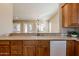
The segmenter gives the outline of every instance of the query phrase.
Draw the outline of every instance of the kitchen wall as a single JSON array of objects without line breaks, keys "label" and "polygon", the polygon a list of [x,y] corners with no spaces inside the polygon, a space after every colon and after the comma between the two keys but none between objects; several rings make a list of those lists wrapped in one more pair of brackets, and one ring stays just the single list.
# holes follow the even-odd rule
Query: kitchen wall
[{"label": "kitchen wall", "polygon": [[[30,4],[32,5],[28,4],[21,4],[23,5],[20,4],[16,5],[18,4],[12,4],[6,3],[2,4],[4,3],[0,4],[0,35],[12,32],[13,28],[13,22],[12,24],[13,17],[14,15],[14,19],[15,18],[19,16],[21,18],[22,17],[27,20],[27,19],[31,19],[31,18],[34,19],[36,19],[40,14],[41,18],[38,18],[41,20],[46,19],[47,21],[47,19],[51,20],[51,25],[52,29],[51,27],[51,33],[66,33],[68,31],[72,31],[75,29],[69,28],[61,28],[61,18],[59,18],[60,16],[60,14],[57,8],[58,8],[58,4]],[[34,15],[35,15],[34,18],[31,17],[33,17],[33,15]],[[52,18],[50,17],[48,16],[52,16]],[[26,5],[28,6],[23,6]],[[14,5],[14,7],[12,6]],[[32,6],[32,10],[31,8]],[[30,15],[29,13],[30,11]],[[24,8],[25,7],[27,8]]]},{"label": "kitchen wall", "polygon": [[57,11],[50,20],[51,26],[51,33],[60,33],[60,27],[61,29],[60,25],[59,12],[60,11]]},{"label": "kitchen wall", "polygon": [[0,3],[0,35],[6,34],[12,32],[13,28],[13,22],[12,24],[13,16],[13,5],[8,3]]},{"label": "kitchen wall", "polygon": [[35,19],[33,20],[41,19],[42,21],[42,19],[46,20],[51,16],[57,11],[58,7],[59,4],[57,3],[20,3],[18,4],[17,3],[13,4],[14,6],[14,19],[18,18],[23,19],[29,20],[30,19]]}]

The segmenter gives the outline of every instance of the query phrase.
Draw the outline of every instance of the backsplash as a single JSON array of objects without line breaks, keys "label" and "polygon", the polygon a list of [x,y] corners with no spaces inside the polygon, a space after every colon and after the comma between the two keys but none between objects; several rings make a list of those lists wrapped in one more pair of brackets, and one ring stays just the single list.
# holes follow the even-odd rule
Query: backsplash
[{"label": "backsplash", "polygon": [[79,28],[62,28],[60,33],[67,34],[68,31],[75,31],[79,33]]},{"label": "backsplash", "polygon": [[75,31],[75,29],[73,28],[62,28],[61,31],[61,33],[66,34],[67,34],[68,31]]}]

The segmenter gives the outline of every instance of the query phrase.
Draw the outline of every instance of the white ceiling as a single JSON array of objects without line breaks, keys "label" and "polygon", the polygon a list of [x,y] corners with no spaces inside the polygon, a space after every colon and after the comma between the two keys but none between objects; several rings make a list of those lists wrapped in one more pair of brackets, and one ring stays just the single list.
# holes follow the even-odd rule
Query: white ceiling
[{"label": "white ceiling", "polygon": [[14,19],[18,19],[19,18],[29,20],[30,19],[34,19],[35,20],[40,19],[41,20],[42,19],[47,20],[48,19],[55,14],[58,10],[59,4],[55,3],[17,3],[12,5],[15,7],[13,8],[14,10],[13,14],[14,12]]}]

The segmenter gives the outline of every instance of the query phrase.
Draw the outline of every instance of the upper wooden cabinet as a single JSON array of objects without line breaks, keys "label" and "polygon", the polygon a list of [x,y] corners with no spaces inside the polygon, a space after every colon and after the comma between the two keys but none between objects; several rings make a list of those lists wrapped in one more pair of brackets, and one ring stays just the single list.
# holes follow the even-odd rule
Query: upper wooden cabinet
[{"label": "upper wooden cabinet", "polygon": [[75,3],[71,3],[67,4],[64,4],[62,7],[62,26],[65,27],[79,27],[79,4]]}]

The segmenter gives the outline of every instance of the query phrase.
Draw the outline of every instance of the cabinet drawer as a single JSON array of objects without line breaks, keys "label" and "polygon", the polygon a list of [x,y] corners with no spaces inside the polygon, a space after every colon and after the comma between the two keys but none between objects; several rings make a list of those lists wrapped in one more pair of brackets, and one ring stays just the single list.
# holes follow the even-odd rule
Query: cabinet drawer
[{"label": "cabinet drawer", "polygon": [[31,41],[27,40],[29,41],[23,41],[23,46],[35,46],[37,42],[38,41]]},{"label": "cabinet drawer", "polygon": [[10,45],[11,51],[11,55],[14,56],[18,56],[22,55],[22,47],[23,49],[22,44],[23,41],[11,41],[11,47]]},{"label": "cabinet drawer", "polygon": [[68,40],[66,44],[66,55],[69,56],[74,56],[74,52],[75,44],[74,46],[75,42],[76,41],[71,40],[73,41],[69,40]]},{"label": "cabinet drawer", "polygon": [[22,41],[18,41],[14,40],[16,41],[11,41],[11,46],[13,46],[22,45]]},{"label": "cabinet drawer", "polygon": [[0,45],[9,45],[9,41],[6,41],[0,40]]},{"label": "cabinet drawer", "polygon": [[49,46],[50,45],[50,41],[46,40],[39,40],[37,44],[37,46]]}]

